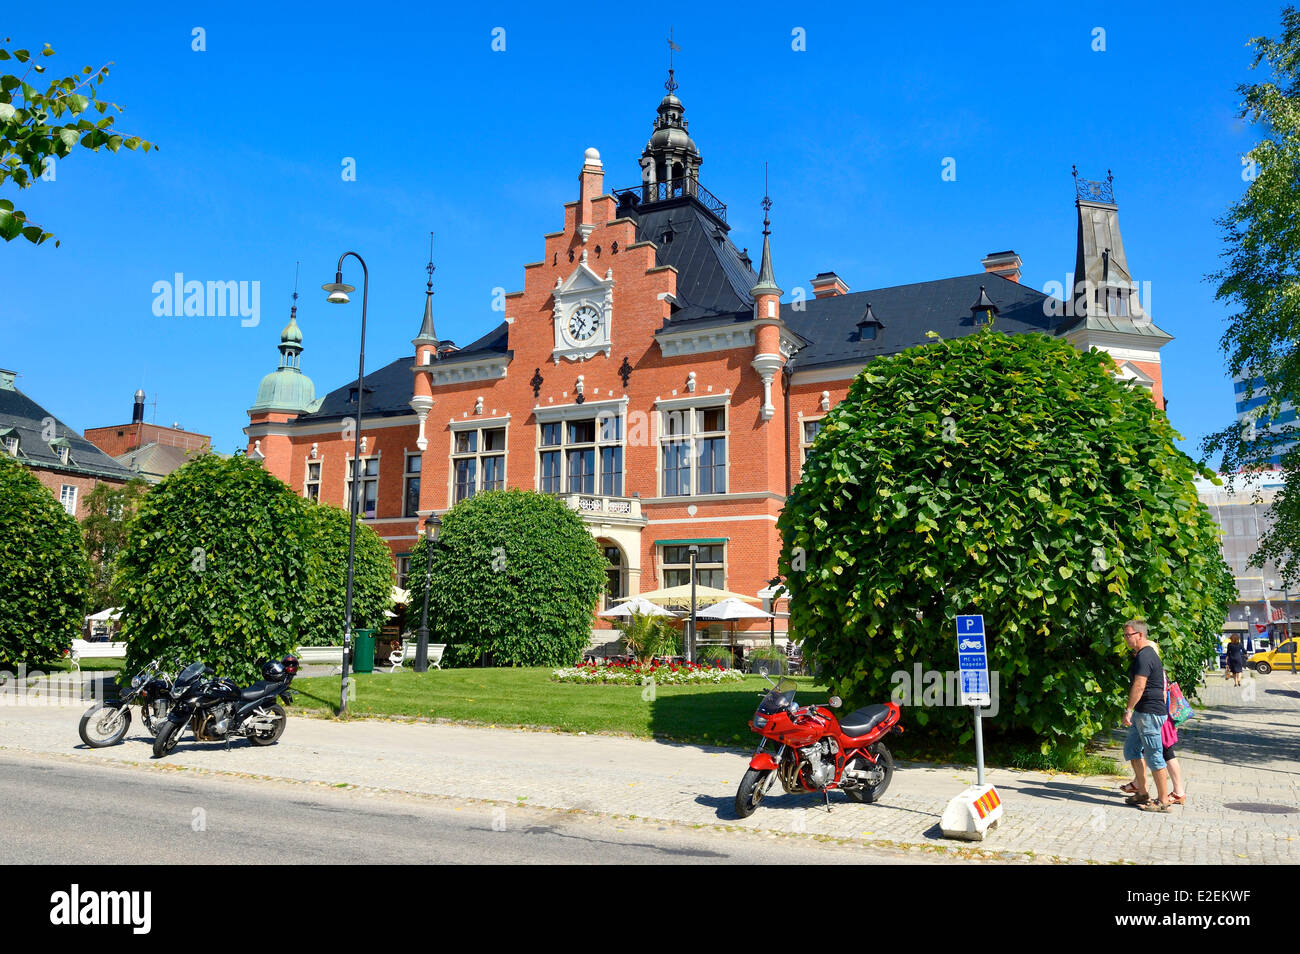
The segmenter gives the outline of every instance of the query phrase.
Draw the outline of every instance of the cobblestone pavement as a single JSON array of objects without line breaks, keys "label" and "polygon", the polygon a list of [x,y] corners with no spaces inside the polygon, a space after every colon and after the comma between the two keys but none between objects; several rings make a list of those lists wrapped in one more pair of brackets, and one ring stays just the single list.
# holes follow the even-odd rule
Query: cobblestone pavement
[{"label": "cobblestone pavement", "polygon": [[[152,763],[149,739],[137,720],[123,745],[93,751],[82,746],[75,727],[84,703],[57,705],[0,705],[0,748],[79,760],[101,759],[167,770],[185,769],[481,800],[713,826],[735,826],[794,836],[826,837],[923,849],[953,844],[940,838],[937,822],[948,799],[974,780],[974,768],[900,763],[882,804],[859,806],[833,794],[831,814],[815,796],[774,796],[747,820],[735,819],[731,805],[749,755],[731,750],[623,738],[437,724],[362,720],[342,722],[293,716],[280,743],[267,748],[194,742],[189,735],[167,759]],[[1117,787],[1125,778],[991,770],[987,775],[1003,796],[1006,815],[1001,827],[977,848],[1011,860],[1119,861],[1214,864],[1300,862],[1300,677],[1276,673],[1262,678],[1251,673],[1241,690],[1211,676],[1196,717],[1181,732],[1180,756],[1187,780],[1188,804],[1165,816],[1125,807]],[[1290,809],[1290,813],[1247,811],[1250,805]]]}]

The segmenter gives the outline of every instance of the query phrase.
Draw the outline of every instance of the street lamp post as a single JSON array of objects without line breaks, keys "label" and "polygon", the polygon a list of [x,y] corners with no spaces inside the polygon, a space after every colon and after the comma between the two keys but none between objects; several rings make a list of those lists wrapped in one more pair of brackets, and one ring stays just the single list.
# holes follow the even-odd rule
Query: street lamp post
[{"label": "street lamp post", "polygon": [[1279,590],[1276,586],[1276,581],[1270,581],[1270,585],[1275,591],[1283,593],[1286,603],[1286,627],[1287,641],[1291,646],[1291,672],[1297,672],[1296,657],[1296,648],[1292,628],[1292,614],[1290,604],[1289,586]]},{"label": "street lamp post", "polygon": [[426,522],[426,580],[421,621],[418,631],[417,651],[414,666],[415,671],[421,673],[426,672],[428,668],[428,652],[429,638],[428,621],[429,599],[433,554],[438,542],[438,535],[442,520],[436,516],[431,516]]},{"label": "street lamp post", "polygon": [[365,262],[357,253],[349,251],[341,255],[337,263],[335,282],[322,285],[329,303],[345,304],[350,302],[348,295],[356,289],[342,282],[342,262],[349,256],[354,257],[363,268],[363,295],[356,410],[350,496],[350,525],[347,563],[343,655],[339,714],[346,713],[352,648],[352,619],[355,541],[360,491],[361,424],[364,393],[365,338],[368,294],[368,269]]},{"label": "street lamp post", "polygon": [[696,631],[696,568],[698,556],[698,545],[691,544],[689,548],[690,562],[690,621],[688,632],[686,650],[686,660],[689,664],[694,661],[694,651]]}]

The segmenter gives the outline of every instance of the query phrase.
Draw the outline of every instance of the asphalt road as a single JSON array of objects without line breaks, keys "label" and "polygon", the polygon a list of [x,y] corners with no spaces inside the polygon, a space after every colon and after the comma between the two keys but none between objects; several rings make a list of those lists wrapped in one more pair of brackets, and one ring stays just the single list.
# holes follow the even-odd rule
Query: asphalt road
[{"label": "asphalt road", "polygon": [[24,756],[5,752],[0,763],[0,864],[268,863],[273,864],[811,864],[934,863],[940,859],[747,831],[720,831],[670,823],[617,819],[521,806],[504,806],[446,798],[364,794],[305,784],[215,778],[108,765],[73,764],[65,758]]}]

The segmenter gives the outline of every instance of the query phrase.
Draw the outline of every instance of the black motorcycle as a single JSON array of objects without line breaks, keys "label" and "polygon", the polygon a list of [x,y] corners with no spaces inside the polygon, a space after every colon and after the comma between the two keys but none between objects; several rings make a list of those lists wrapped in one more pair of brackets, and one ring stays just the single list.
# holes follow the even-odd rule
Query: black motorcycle
[{"label": "black motorcycle", "polygon": [[94,748],[104,747],[120,743],[129,729],[132,719],[130,705],[140,705],[142,720],[150,733],[156,736],[159,728],[166,720],[170,707],[170,692],[173,682],[168,674],[159,670],[159,660],[154,660],[132,679],[128,688],[118,699],[95,704],[84,713],[79,724],[79,735],[87,746]]},{"label": "black motorcycle", "polygon": [[275,701],[278,697],[288,704],[293,700],[289,687],[300,666],[296,657],[288,656],[281,660],[265,662],[260,669],[264,679],[242,690],[232,679],[214,677],[214,671],[203,663],[194,663],[182,670],[170,691],[171,711],[156,735],[153,746],[154,758],[162,757],[174,749],[185,726],[189,724],[197,741],[227,741],[242,737],[259,746],[274,744],[284,732],[287,711]]}]

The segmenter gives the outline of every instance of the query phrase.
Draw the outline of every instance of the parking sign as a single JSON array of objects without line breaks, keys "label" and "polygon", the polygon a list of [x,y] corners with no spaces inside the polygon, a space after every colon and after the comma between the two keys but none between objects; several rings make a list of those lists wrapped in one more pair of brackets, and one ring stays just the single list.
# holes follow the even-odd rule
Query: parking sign
[{"label": "parking sign", "polygon": [[991,705],[984,622],[982,615],[956,616],[960,681],[960,701],[961,705],[986,706]]}]

